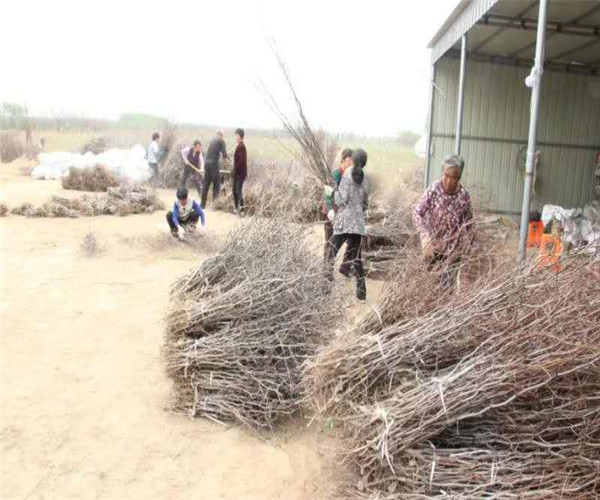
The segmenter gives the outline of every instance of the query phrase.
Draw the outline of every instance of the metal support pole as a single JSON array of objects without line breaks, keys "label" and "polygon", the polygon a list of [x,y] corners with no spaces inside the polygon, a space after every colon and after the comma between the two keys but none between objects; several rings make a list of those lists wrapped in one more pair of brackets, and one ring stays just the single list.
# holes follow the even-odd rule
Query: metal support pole
[{"label": "metal support pole", "polygon": [[539,116],[539,109],[542,77],[544,62],[545,38],[545,32],[548,0],[540,0],[536,42],[536,48],[534,65],[531,82],[532,87],[529,130],[526,163],[526,173],[524,185],[523,201],[521,215],[520,237],[519,242],[519,261],[524,261],[526,257],[526,250],[528,231],[530,204],[533,177],[535,165],[535,158],[537,135]]},{"label": "metal support pole", "polygon": [[467,38],[466,34],[461,37],[461,47],[460,70],[459,76],[458,97],[455,140],[455,154],[460,156],[461,148],[463,114],[464,100],[464,86],[466,66]]},{"label": "metal support pole", "polygon": [[433,130],[434,97],[435,87],[435,78],[436,68],[435,63],[432,66],[432,70],[430,86],[429,103],[429,112],[427,120],[426,162],[426,166],[424,183],[424,187],[427,188],[430,182],[431,170]]}]

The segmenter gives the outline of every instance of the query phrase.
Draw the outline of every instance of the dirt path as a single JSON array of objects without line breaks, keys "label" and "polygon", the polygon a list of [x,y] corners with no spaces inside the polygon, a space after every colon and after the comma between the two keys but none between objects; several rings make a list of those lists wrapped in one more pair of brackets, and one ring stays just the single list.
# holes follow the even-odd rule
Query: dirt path
[{"label": "dirt path", "polygon": [[[286,428],[265,442],[237,428],[226,428],[201,419],[191,420],[167,411],[169,387],[160,358],[162,331],[160,323],[171,282],[205,257],[184,244],[152,249],[141,237],[157,237],[164,229],[162,213],[124,217],[100,217],[76,219],[29,219],[13,216],[1,219],[2,285],[2,367],[2,499],[301,499],[326,498],[331,486],[327,435],[298,426]],[[61,189],[57,181],[33,181],[18,175],[16,164],[2,169],[2,198],[12,206],[23,201],[41,202]],[[93,230],[106,250],[98,257],[86,258],[78,251],[85,232]],[[229,215],[209,212],[210,238],[227,231],[236,221]],[[172,192],[160,192],[164,202],[171,202]]]}]

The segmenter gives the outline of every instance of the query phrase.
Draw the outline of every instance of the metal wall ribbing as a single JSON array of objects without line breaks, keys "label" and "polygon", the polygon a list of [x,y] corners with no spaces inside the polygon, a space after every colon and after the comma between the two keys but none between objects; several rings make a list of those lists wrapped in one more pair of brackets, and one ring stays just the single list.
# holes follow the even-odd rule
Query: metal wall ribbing
[{"label": "metal wall ribbing", "polygon": [[[530,91],[523,83],[528,73],[527,69],[469,60],[466,74],[462,154],[467,162],[463,182],[485,207],[491,210],[516,213],[520,211],[523,191],[523,175],[516,167],[519,150],[527,143]],[[544,74],[538,142],[542,155],[532,208],[540,208],[545,202],[569,207],[585,205],[593,197],[594,155],[600,148],[600,77],[596,76],[548,71]],[[453,152],[459,70],[459,60],[443,58],[436,63],[435,82],[440,91],[434,91],[432,151],[430,182],[440,177],[442,158]]]}]

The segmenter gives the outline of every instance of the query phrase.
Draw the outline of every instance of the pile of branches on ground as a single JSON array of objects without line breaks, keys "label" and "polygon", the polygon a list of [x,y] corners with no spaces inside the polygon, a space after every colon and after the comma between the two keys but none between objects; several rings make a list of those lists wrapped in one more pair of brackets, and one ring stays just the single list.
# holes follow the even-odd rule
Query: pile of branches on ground
[{"label": "pile of branches on ground", "polygon": [[[414,314],[393,314],[390,301],[381,320],[364,320],[355,331],[340,337],[319,352],[306,369],[305,378],[313,407],[318,414],[339,420],[348,437],[348,458],[360,476],[346,497],[390,499],[421,498],[536,498],[599,498],[600,485],[600,259],[571,261],[560,274],[523,268],[497,271],[465,291],[445,295]],[[425,282],[422,293],[430,293]]]},{"label": "pile of branches on ground", "polygon": [[75,167],[70,168],[67,176],[62,179],[62,187],[66,189],[96,192],[106,192],[109,187],[115,187],[120,185],[120,181],[115,174],[104,166],[100,165],[92,167],[79,168]]},{"label": "pile of branches on ground", "polygon": [[9,209],[7,205],[3,203],[0,203],[0,217],[4,217],[9,213]]},{"label": "pile of branches on ground", "polygon": [[104,152],[108,149],[109,144],[107,138],[103,137],[96,137],[87,142],[83,145],[81,149],[81,153],[84,154],[90,152],[96,155],[100,154]]},{"label": "pile of branches on ground", "polygon": [[170,137],[168,139],[171,143],[168,150],[163,157],[159,166],[159,174],[157,183],[158,187],[165,188],[178,188],[180,177],[184,168],[184,162],[181,155],[181,150],[189,144],[181,141],[176,141],[174,137]]},{"label": "pile of branches on ground", "polygon": [[221,422],[233,422],[254,429],[270,429],[283,419],[298,411],[301,397],[301,365],[329,337],[342,313],[342,294],[324,276],[321,260],[311,247],[308,236],[309,228],[297,225],[283,217],[276,219],[250,218],[230,232],[218,255],[205,261],[196,269],[176,282],[172,290],[171,307],[166,319],[166,340],[164,351],[168,375],[173,380],[174,408],[194,416],[202,416]]},{"label": "pile of branches on ground", "polygon": [[415,246],[419,244],[412,222],[412,209],[396,204],[388,203],[369,207],[367,222],[367,227],[363,255],[366,274],[372,279],[385,279],[396,266],[397,260],[404,255],[403,250],[408,246]]},{"label": "pile of branches on ground", "polygon": [[[323,195],[323,190],[321,186],[315,183],[313,179],[308,178],[297,181],[293,181],[289,178],[266,173],[265,169],[258,169],[245,186],[243,193],[245,205],[245,214],[250,215],[259,215],[263,217],[279,217],[283,215],[298,223],[318,221],[320,216],[320,205]],[[234,200],[230,191],[227,195],[219,197],[213,204],[214,209],[234,214]]]},{"label": "pile of branches on ground", "polygon": [[76,198],[68,198],[56,196],[52,196],[50,200],[37,207],[30,203],[24,203],[12,209],[12,213],[29,217],[58,217],[73,218],[104,215],[118,215],[123,216],[132,214],[149,213],[159,210],[164,209],[164,205],[153,190],[147,187],[126,185],[122,185],[117,188],[109,188],[106,194],[91,195],[85,194]]}]

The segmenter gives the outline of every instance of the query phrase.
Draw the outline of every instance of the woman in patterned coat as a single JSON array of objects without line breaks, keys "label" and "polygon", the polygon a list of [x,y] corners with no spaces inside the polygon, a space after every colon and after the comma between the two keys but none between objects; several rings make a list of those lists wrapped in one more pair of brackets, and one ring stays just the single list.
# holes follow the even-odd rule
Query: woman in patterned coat
[{"label": "woman in patterned coat", "polygon": [[453,155],[445,158],[442,165],[443,169],[441,179],[430,186],[414,210],[413,215],[413,222],[420,236],[424,256],[431,270],[437,264],[441,264],[448,271],[444,285],[452,286],[454,270],[460,261],[462,253],[470,247],[472,235],[473,216],[470,195],[460,182],[464,165],[463,158]]},{"label": "woman in patterned coat", "polygon": [[368,205],[367,183],[364,178],[363,170],[367,162],[367,154],[362,148],[353,152],[353,167],[346,169],[338,188],[334,188],[330,186],[325,186],[325,196],[333,195],[333,199],[338,209],[333,222],[333,236],[330,241],[329,250],[326,261],[328,277],[333,280],[334,261],[342,245],[347,243],[347,254],[349,262],[353,268],[357,281],[357,288],[356,295],[358,300],[362,302],[366,301],[366,291],[365,274],[362,261],[361,248],[362,238],[365,234],[365,211]]}]

